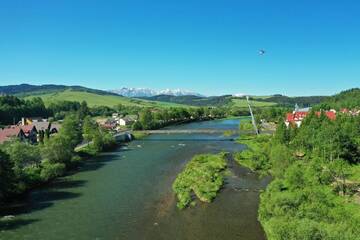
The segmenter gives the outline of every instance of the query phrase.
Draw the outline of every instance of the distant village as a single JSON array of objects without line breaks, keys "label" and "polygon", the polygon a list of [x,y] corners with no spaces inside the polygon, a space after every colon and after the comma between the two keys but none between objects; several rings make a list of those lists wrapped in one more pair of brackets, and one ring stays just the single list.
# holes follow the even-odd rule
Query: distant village
[{"label": "distant village", "polygon": [[[298,127],[300,127],[302,122],[306,116],[310,113],[311,109],[311,107],[305,108],[299,108],[296,104],[294,111],[286,114],[285,121],[286,126],[289,127],[290,125]],[[322,112],[323,114],[331,120],[335,120],[338,113],[335,109],[331,109],[327,111],[317,111],[314,113],[318,116],[320,116]],[[339,111],[340,114],[345,114],[353,116],[357,116],[360,114],[360,110],[354,109],[355,110],[351,110],[344,108]]]},{"label": "distant village", "polygon": [[112,118],[105,118],[97,119],[96,122],[102,127],[109,130],[113,130],[118,132],[124,130],[124,129],[128,129],[138,120],[138,116],[136,115],[124,115],[117,113],[113,113],[111,117]]},{"label": "distant village", "polygon": [[[59,131],[61,127],[61,123],[52,122],[45,118],[36,118],[38,117],[27,118],[23,117],[17,124],[7,126],[0,129],[0,144],[1,144],[12,139],[18,139],[22,141],[26,141],[32,144],[42,142],[45,137],[50,137],[55,134]],[[105,118],[97,119],[96,121],[99,125],[105,129],[114,131],[119,132],[124,130],[128,130],[132,125],[132,124],[138,120],[138,115],[128,115],[124,116],[115,112],[110,118]]]}]

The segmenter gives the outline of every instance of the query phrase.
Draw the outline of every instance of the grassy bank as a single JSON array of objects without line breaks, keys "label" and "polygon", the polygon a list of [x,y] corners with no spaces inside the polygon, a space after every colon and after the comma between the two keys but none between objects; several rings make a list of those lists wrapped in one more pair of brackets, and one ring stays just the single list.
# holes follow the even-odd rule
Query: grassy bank
[{"label": "grassy bank", "polygon": [[186,207],[190,204],[195,204],[194,199],[194,194],[201,202],[210,202],[216,197],[217,193],[223,184],[224,180],[223,175],[226,165],[225,153],[221,153],[216,155],[206,154],[196,155],[186,166],[184,170],[178,175],[173,185],[173,189],[176,195],[178,200],[177,204],[178,208],[182,209]]},{"label": "grassy bank", "polygon": [[141,131],[132,131],[132,135],[135,140],[137,140],[141,139],[150,135],[151,134]]},{"label": "grassy bank", "polygon": [[236,153],[234,156],[235,161],[239,164],[248,168],[254,171],[257,171],[262,174],[269,174],[270,169],[270,165],[267,159],[267,151],[269,146],[267,144],[271,136],[269,135],[258,135],[260,136],[252,135],[243,135],[237,139],[238,143],[246,145],[248,149],[246,149],[241,152]]}]

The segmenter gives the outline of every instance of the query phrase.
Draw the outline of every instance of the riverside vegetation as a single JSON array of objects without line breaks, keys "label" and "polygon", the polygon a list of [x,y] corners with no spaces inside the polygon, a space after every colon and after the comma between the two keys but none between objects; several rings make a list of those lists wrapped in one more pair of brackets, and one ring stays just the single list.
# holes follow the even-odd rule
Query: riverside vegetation
[{"label": "riverside vegetation", "polygon": [[226,162],[226,153],[220,153],[218,154],[203,154],[194,156],[192,160],[186,165],[184,170],[179,174],[173,184],[173,189],[176,195],[178,200],[177,205],[178,208],[182,209],[186,207],[190,204],[195,205],[193,193],[201,202],[210,202],[216,197],[217,193],[223,185],[224,181],[223,175],[227,165]]},{"label": "riverside vegetation", "polygon": [[[83,120],[80,116],[81,112],[69,113],[65,118],[59,133],[54,136],[49,137],[45,136],[38,145],[32,145],[27,142],[22,142],[18,140],[12,140],[0,145],[0,204],[12,197],[18,195],[64,174],[68,170],[75,166],[90,154],[94,154],[112,147],[116,145],[113,135],[99,127],[88,115]],[[75,148],[84,138],[92,143],[85,149],[80,152],[75,152]]]},{"label": "riverside vegetation", "polygon": [[357,190],[360,186],[360,116],[338,115],[335,121],[331,121],[323,114],[319,117],[312,112],[303,122],[300,128],[291,127],[287,128],[280,119],[275,135],[246,136],[241,138],[239,142],[247,145],[249,149],[235,155],[237,162],[259,172],[269,173],[273,176],[273,180],[261,197],[258,217],[269,239],[352,239],[360,239],[360,215],[359,194]]}]

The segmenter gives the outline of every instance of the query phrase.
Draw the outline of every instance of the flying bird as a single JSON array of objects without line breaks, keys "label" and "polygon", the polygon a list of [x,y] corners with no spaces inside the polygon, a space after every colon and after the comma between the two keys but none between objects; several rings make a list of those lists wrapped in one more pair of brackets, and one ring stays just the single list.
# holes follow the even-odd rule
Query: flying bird
[{"label": "flying bird", "polygon": [[260,50],[259,51],[259,55],[263,55],[267,52],[266,51],[262,49]]}]

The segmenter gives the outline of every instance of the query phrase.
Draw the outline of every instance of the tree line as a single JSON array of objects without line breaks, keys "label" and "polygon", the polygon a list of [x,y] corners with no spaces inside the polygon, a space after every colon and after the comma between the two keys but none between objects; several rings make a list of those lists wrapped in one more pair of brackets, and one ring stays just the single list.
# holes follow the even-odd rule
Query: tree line
[{"label": "tree line", "polygon": [[140,110],[139,115],[139,120],[132,125],[133,130],[144,130],[155,129],[167,126],[175,123],[193,121],[206,120],[219,118],[223,118],[229,116],[229,113],[226,108],[206,108],[200,107],[198,108],[179,108],[159,109],[155,109],[157,110],[147,108]]}]

